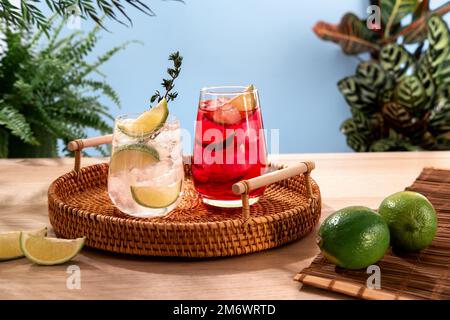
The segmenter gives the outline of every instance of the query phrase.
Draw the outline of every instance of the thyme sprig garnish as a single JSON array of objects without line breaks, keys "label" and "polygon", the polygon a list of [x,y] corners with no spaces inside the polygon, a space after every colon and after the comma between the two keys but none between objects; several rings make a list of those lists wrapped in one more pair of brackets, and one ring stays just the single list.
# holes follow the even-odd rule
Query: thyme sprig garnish
[{"label": "thyme sprig garnish", "polygon": [[169,57],[168,61],[173,61],[173,68],[167,68],[167,72],[170,77],[169,79],[163,79],[161,85],[165,89],[165,93],[162,95],[160,91],[156,90],[154,95],[151,97],[150,102],[152,103],[156,101],[159,102],[164,98],[169,102],[174,100],[178,96],[178,92],[172,91],[175,86],[174,82],[178,77],[181,71],[181,67],[183,58],[178,51],[173,53]]}]

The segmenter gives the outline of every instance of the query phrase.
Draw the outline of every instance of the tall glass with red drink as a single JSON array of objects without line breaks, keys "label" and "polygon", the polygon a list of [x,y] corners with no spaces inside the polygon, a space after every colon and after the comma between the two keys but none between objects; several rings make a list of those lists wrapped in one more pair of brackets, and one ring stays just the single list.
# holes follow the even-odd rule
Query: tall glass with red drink
[{"label": "tall glass with red drink", "polygon": [[[240,197],[232,193],[232,185],[237,182],[255,177],[265,173],[267,167],[266,158],[266,149],[260,105],[257,89],[253,86],[244,87],[238,86],[223,86],[221,87],[209,87],[201,90],[196,126],[192,170],[194,185],[205,203],[215,206],[224,207],[237,207],[242,205]],[[256,203],[264,191],[264,187],[250,192],[250,204]]]}]

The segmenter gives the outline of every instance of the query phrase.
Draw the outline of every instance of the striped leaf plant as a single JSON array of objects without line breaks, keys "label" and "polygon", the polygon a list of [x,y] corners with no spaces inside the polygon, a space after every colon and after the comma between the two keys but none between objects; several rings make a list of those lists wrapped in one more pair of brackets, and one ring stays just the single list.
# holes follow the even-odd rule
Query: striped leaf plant
[{"label": "striped leaf plant", "polygon": [[338,86],[351,109],[352,117],[344,121],[340,130],[346,135],[348,145],[356,151],[431,150],[450,149],[450,34],[449,29],[442,17],[436,15],[427,19],[427,49],[417,54],[410,53],[402,44],[392,43],[382,46],[377,59],[362,62],[358,65],[355,75],[347,77],[339,81]]}]

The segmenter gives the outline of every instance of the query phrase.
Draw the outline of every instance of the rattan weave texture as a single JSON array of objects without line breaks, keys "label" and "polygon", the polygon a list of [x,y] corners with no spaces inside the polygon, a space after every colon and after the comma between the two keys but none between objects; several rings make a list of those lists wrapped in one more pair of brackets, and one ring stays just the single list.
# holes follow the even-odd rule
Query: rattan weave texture
[{"label": "rattan weave texture", "polygon": [[[118,210],[111,202],[107,193],[107,184],[108,164],[100,164],[82,168],[79,172],[73,171],[60,177],[51,184],[48,193],[49,218],[57,236],[65,238],[87,237],[86,246],[116,253],[151,256],[191,257],[195,258],[231,256],[255,252],[279,246],[301,238],[313,230],[319,219],[321,210],[321,200],[319,186],[311,179],[312,198],[308,196],[305,175],[300,175],[269,185],[257,204],[251,206],[250,219],[242,219],[242,209],[219,209],[204,205],[194,190],[191,175],[190,165],[185,163],[185,181],[183,198],[177,208],[167,216],[147,219],[130,217]],[[271,165],[272,170],[279,169],[283,166]]]}]

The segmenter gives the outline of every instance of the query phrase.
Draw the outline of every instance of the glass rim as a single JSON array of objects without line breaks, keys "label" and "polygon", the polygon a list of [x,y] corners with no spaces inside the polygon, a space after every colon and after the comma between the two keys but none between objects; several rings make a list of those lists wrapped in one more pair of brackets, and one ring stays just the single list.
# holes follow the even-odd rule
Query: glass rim
[{"label": "glass rim", "polygon": [[[221,96],[225,96],[242,94],[249,86],[235,85],[225,85],[223,86],[210,86],[204,87],[200,89],[201,94],[207,94]],[[254,94],[258,92],[258,90],[255,86],[254,89],[250,91],[246,92],[247,93],[252,93]],[[219,90],[224,90],[222,89],[233,89],[230,91],[221,91]]]},{"label": "glass rim", "polygon": [[[131,119],[135,119],[137,118],[145,112],[133,112],[131,113],[121,114],[115,117],[114,118],[115,121],[122,120]],[[170,114],[167,116],[167,120],[166,118],[165,123],[171,123],[180,122],[180,120],[174,115]]]}]

